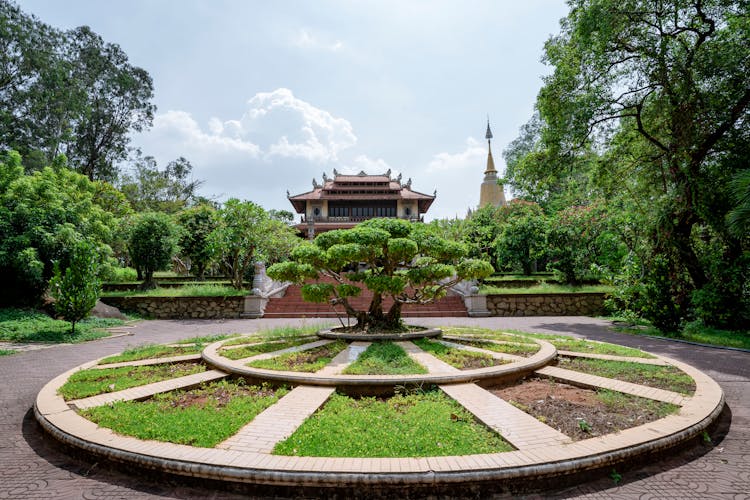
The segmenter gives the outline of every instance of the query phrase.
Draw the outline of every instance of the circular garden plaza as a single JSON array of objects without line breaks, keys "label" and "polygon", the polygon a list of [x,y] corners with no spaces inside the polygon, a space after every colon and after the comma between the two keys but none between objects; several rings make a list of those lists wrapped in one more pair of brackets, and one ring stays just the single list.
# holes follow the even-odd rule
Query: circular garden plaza
[{"label": "circular garden plaza", "polygon": [[396,334],[351,333],[348,328],[278,327],[249,334],[194,337],[176,343],[140,346],[77,366],[48,382],[38,394],[33,413],[45,431],[64,444],[68,452],[102,459],[134,474],[181,476],[283,496],[431,496],[487,496],[501,492],[525,492],[606,475],[618,482],[618,468],[655,459],[676,448],[699,444],[724,408],[724,393],[714,380],[690,365],[633,348],[561,335],[523,333],[468,326],[433,328],[409,327]]}]

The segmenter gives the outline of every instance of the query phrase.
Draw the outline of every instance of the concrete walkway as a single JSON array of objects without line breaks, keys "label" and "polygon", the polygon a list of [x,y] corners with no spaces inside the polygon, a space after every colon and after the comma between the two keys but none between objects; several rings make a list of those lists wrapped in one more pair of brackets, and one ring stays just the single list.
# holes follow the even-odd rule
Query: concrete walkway
[{"label": "concrete walkway", "polygon": [[[45,383],[57,375],[84,362],[121,351],[129,346],[150,342],[164,343],[192,336],[216,333],[247,333],[271,326],[310,324],[332,324],[329,320],[288,320],[187,321],[159,321],[143,322],[132,329],[133,336],[102,340],[81,345],[63,346],[0,357],[0,393],[3,409],[0,413],[0,498],[246,498],[230,492],[208,490],[195,486],[186,486],[178,479],[159,481],[100,468],[99,464],[71,458],[41,432],[30,411],[37,393]],[[635,469],[620,472],[623,480],[618,486],[610,479],[600,479],[560,491],[549,491],[542,495],[531,495],[526,498],[738,498],[750,498],[747,494],[750,475],[750,353],[699,347],[662,340],[611,333],[605,321],[580,317],[526,318],[425,318],[414,321],[424,325],[472,325],[574,335],[636,347],[692,364],[717,380],[725,392],[729,409],[720,428],[711,436],[715,445],[699,447]]]}]

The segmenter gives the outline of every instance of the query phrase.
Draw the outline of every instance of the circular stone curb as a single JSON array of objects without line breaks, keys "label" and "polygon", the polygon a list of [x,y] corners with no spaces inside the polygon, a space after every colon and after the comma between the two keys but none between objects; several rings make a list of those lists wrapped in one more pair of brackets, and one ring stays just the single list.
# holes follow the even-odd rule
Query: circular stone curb
[{"label": "circular stone curb", "polygon": [[202,352],[202,359],[211,367],[233,374],[260,379],[297,385],[301,384],[306,385],[346,387],[379,386],[379,387],[426,383],[431,384],[450,384],[474,382],[481,380],[498,379],[509,377],[518,377],[544,366],[557,356],[557,350],[551,343],[538,339],[530,339],[540,346],[539,350],[532,356],[496,366],[438,374],[382,375],[325,375],[313,373],[272,370],[250,367],[237,360],[231,360],[220,355],[218,351],[224,341],[219,341],[208,345]]},{"label": "circular stone curb", "polygon": [[489,481],[522,482],[531,478],[540,479],[610,466],[645,454],[662,451],[696,437],[718,418],[724,406],[724,395],[718,384],[704,373],[685,363],[659,356],[657,357],[684,371],[694,379],[696,386],[693,396],[685,398],[679,412],[656,421],[616,433],[566,444],[491,454],[417,458],[341,458],[293,457],[215,448],[201,448],[139,439],[119,435],[84,418],[70,408],[57,391],[74,372],[95,365],[93,361],[67,371],[46,384],[38,394],[34,408],[35,417],[46,431],[62,442],[90,453],[113,460],[167,473],[225,481],[275,486],[302,486],[326,488],[371,486],[375,488],[409,486],[437,487],[441,484],[468,485]]},{"label": "circular stone curb", "polygon": [[325,329],[318,332],[318,336],[325,339],[357,341],[376,341],[380,340],[397,341],[405,341],[423,338],[427,338],[439,336],[442,332],[442,329],[432,328],[427,328],[418,331],[399,333],[366,334],[360,333],[337,332],[332,329]]}]

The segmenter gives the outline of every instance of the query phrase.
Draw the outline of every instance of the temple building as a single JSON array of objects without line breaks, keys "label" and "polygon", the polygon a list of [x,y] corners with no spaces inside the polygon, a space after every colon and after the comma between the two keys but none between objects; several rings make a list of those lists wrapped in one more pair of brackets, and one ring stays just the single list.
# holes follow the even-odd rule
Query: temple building
[{"label": "temple building", "polygon": [[317,233],[335,229],[348,229],[365,220],[378,217],[390,217],[422,222],[423,216],[428,210],[435,199],[436,193],[429,195],[412,190],[410,178],[406,183],[401,183],[401,175],[392,179],[390,168],[386,173],[379,175],[369,175],[364,172],[354,175],[342,175],[334,169],[332,180],[324,172],[322,185],[313,178],[313,191],[291,196],[287,190],[287,197],[298,214],[302,214],[300,223],[295,226],[305,237],[311,238]]},{"label": "temple building", "polygon": [[506,201],[504,193],[504,187],[498,183],[497,171],[495,168],[494,161],[491,150],[491,140],[493,137],[488,119],[487,125],[486,136],[488,143],[488,153],[486,169],[484,173],[484,179],[481,185],[480,192],[480,197],[479,208],[489,205],[497,207],[498,206],[506,205]]}]

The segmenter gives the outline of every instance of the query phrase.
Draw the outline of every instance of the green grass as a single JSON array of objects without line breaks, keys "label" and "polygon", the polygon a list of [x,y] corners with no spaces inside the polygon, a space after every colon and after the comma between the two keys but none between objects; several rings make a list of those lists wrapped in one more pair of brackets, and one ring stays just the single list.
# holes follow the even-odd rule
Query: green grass
[{"label": "green grass", "polygon": [[260,331],[250,335],[243,335],[222,344],[225,347],[244,344],[255,342],[262,342],[272,340],[292,339],[304,337],[309,337],[314,335],[320,330],[325,328],[325,326],[319,325],[310,325],[312,326],[294,327],[279,327]]},{"label": "green grass", "polygon": [[620,361],[615,361],[581,358],[564,358],[559,358],[559,367],[599,376],[616,379],[685,394],[692,394],[695,389],[694,381],[690,376],[673,366],[667,366],[651,365]]},{"label": "green grass", "polygon": [[302,372],[315,372],[321,369],[329,363],[338,354],[344,349],[348,347],[347,341],[339,340],[338,341],[312,349],[301,352],[288,353],[268,359],[258,360],[248,363],[247,366],[265,369],[274,370]]},{"label": "green grass", "polygon": [[74,343],[82,342],[110,336],[110,334],[103,329],[124,324],[123,320],[116,319],[88,318],[77,323],[75,335],[70,334],[70,323],[52,318],[41,312],[33,310],[9,308],[0,309],[0,340],[16,342]]},{"label": "green grass", "polygon": [[614,344],[588,341],[583,339],[554,339],[549,340],[557,349],[575,352],[610,355],[645,358],[654,358],[656,357],[637,349],[627,347]]},{"label": "green grass", "polygon": [[237,337],[239,334],[218,334],[212,335],[198,336],[189,338],[181,339],[173,343],[177,344],[197,344],[206,345],[222,340]]},{"label": "green grass", "polygon": [[477,423],[469,412],[438,390],[412,395],[398,395],[384,401],[373,398],[355,399],[335,393],[324,406],[308,419],[286,440],[276,445],[274,455],[337,457],[414,457],[461,455],[512,451],[512,447],[497,434]]},{"label": "green grass", "polygon": [[75,373],[58,389],[58,393],[68,400],[78,399],[109,392],[114,392],[137,386],[184,376],[202,372],[206,370],[205,365],[185,363],[183,364],[163,364],[159,365],[82,370]]},{"label": "green grass", "polygon": [[164,288],[158,287],[154,289],[146,291],[136,290],[114,291],[109,291],[102,294],[103,297],[187,297],[244,296],[251,295],[250,290],[238,290],[230,286],[226,286],[211,284],[189,284],[184,286]]},{"label": "green grass", "polygon": [[[659,336],[703,344],[744,349],[750,350],[750,331],[734,331],[718,329],[706,326],[698,321],[689,323],[679,332],[663,332],[650,325],[646,320],[640,320],[638,325],[628,326],[615,326],[614,329],[619,332],[638,335],[642,335]],[[609,317],[605,319],[616,321],[622,319],[615,317]]]},{"label": "green grass", "polygon": [[494,358],[488,354],[474,352],[447,346],[439,342],[424,338],[413,341],[414,344],[441,360],[459,369],[474,369],[499,365],[506,363],[506,361]]},{"label": "green grass", "polygon": [[496,352],[520,356],[529,355],[535,353],[539,350],[539,346],[535,344],[499,344],[485,340],[472,340],[468,341],[458,340],[450,340],[450,341],[458,344],[467,345]]},{"label": "green grass", "polygon": [[195,389],[158,394],[145,402],[123,401],[82,411],[82,415],[100,426],[109,428],[118,433],[134,437],[202,447],[213,447],[233,435],[262,411],[273,404],[288,391],[282,388],[274,390],[265,386],[247,386],[241,383],[229,381],[219,381]]},{"label": "green grass", "polygon": [[660,419],[676,412],[681,408],[677,405],[653,400],[606,389],[597,389],[596,394],[597,398],[611,410],[614,411],[636,404],[643,408],[644,412],[654,412]]},{"label": "green grass", "polygon": [[524,343],[534,343],[521,336],[505,333],[507,332],[475,327],[441,327],[443,336],[453,336],[468,337],[485,338],[493,340]]},{"label": "green grass", "polygon": [[613,287],[606,285],[589,285],[577,286],[546,283],[542,283],[535,286],[519,288],[500,287],[491,285],[481,285],[479,293],[486,295],[509,294],[543,294],[566,293],[608,293],[613,291]]},{"label": "green grass", "polygon": [[343,372],[344,374],[363,375],[386,375],[409,374],[422,374],[427,373],[426,369],[415,361],[410,358],[403,348],[391,342],[373,342],[358,358],[355,362],[348,366]]},{"label": "green grass", "polygon": [[6,356],[15,354],[19,351],[14,350],[0,349],[0,356]]},{"label": "green grass", "polygon": [[278,341],[271,341],[258,344],[230,349],[222,349],[219,351],[220,355],[232,360],[236,360],[250,357],[261,354],[277,351],[311,342],[311,339],[287,339]]},{"label": "green grass", "polygon": [[160,358],[185,355],[198,353],[202,351],[203,345],[187,346],[178,346],[178,347],[162,345],[154,345],[150,344],[127,349],[119,354],[107,357],[100,361],[99,364],[107,364],[155,358]]}]

